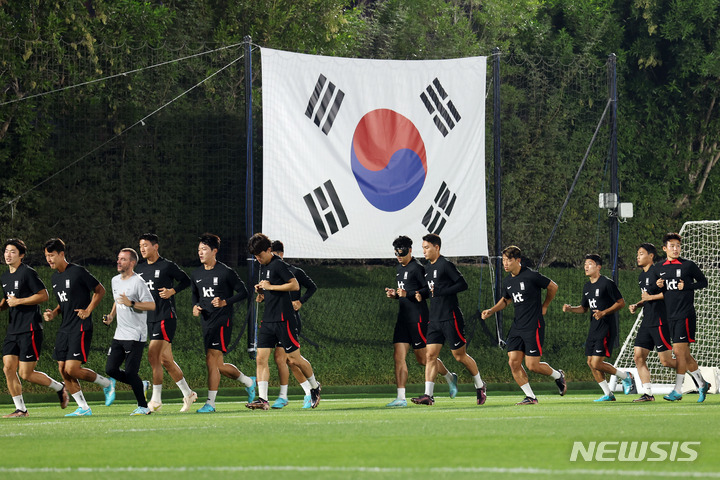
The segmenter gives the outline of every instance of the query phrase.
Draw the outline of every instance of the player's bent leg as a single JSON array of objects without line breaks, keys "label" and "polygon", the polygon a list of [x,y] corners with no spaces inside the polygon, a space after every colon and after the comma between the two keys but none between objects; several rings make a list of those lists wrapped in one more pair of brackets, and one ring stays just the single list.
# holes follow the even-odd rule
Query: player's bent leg
[{"label": "player's bent leg", "polygon": [[[406,357],[410,347],[410,344],[406,343],[394,343],[394,352],[393,356],[394,362],[396,384],[397,388],[405,388],[408,375],[408,369],[406,361]],[[424,365],[426,352],[426,348],[414,350],[414,352],[419,364]]]},{"label": "player's bent leg", "polygon": [[283,347],[275,347],[274,354],[274,360],[276,364],[278,372],[278,376],[280,385],[289,385],[289,377],[290,373],[289,369],[287,356],[284,351]]},{"label": "player's bent leg", "polygon": [[658,358],[660,362],[663,366],[668,368],[675,369],[677,365],[677,360],[673,357],[671,349],[658,353]]},{"label": "player's bent leg", "polygon": [[3,369],[9,392],[13,397],[23,394],[20,380],[18,376],[19,361],[19,357],[12,355],[3,355]]}]

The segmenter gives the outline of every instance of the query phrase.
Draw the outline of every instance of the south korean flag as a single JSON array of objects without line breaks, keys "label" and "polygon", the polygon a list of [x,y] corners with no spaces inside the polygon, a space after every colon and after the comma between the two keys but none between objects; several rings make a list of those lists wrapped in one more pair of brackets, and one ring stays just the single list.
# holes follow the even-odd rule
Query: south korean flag
[{"label": "south korean flag", "polygon": [[386,258],[396,235],[409,235],[419,245],[421,237],[429,232],[443,236],[442,253],[447,256],[488,256],[485,184],[485,101],[486,57],[425,61],[391,61],[312,56],[262,48],[263,148],[263,232],[284,242],[287,256],[293,258]]}]

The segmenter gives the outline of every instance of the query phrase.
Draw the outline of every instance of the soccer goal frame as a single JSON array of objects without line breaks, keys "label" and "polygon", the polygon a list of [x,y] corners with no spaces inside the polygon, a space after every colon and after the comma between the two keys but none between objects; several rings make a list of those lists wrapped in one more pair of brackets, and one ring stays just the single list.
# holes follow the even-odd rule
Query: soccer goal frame
[{"label": "soccer goal frame", "polygon": [[[697,317],[696,342],[691,348],[694,357],[697,361],[705,380],[713,384],[709,393],[718,393],[720,378],[720,220],[686,222],[679,233],[682,237],[682,256],[695,262],[707,278],[709,286],[695,292],[695,306]],[[642,319],[642,311],[640,311],[632,328],[625,340],[617,357],[614,366],[619,369],[633,372],[638,392],[645,393],[638,376],[634,361],[634,341]],[[647,363],[651,376],[653,393],[668,393],[673,389],[675,382],[675,371],[662,366],[655,351],[651,351],[647,359]],[[682,393],[692,392],[698,390],[690,375],[686,375]],[[622,390],[622,386],[618,384],[616,377],[612,375],[610,381],[610,387],[614,390]],[[638,296],[639,292],[633,292],[634,297]]]}]

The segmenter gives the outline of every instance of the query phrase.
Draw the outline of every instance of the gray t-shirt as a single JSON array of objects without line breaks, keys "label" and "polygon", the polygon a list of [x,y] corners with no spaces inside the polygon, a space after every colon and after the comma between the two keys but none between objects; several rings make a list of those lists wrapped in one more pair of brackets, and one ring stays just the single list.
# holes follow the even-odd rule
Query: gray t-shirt
[{"label": "gray t-shirt", "polygon": [[118,300],[123,293],[126,295],[129,300],[137,302],[152,302],[154,301],[151,293],[146,284],[138,274],[132,273],[134,275],[123,281],[120,274],[112,278],[112,288],[113,294],[116,304],[116,316],[117,324],[114,339],[121,340],[129,340],[145,342],[147,339],[147,313],[144,311],[137,311],[131,307],[120,304]]}]

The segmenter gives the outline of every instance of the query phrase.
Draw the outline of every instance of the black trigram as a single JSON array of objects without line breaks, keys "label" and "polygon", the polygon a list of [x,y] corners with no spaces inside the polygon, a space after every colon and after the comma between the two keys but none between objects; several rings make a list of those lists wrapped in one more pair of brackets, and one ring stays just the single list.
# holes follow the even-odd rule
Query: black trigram
[{"label": "black trigram", "polygon": [[323,75],[320,74],[307,106],[305,115],[314,122],[316,126],[320,127],[323,133],[328,134],[336,117],[345,96],[344,92],[338,88]]},{"label": "black trigram", "polygon": [[303,198],[309,210],[316,228],[323,241],[327,240],[330,235],[334,234],[349,224],[346,214],[335,189],[331,181],[327,180],[323,185],[316,188],[310,193],[306,194]]},{"label": "black trigram", "polygon": [[434,201],[425,214],[422,220],[422,224],[427,228],[430,233],[440,234],[448,219],[454,207],[457,198],[456,194],[451,193],[445,182],[443,182],[435,197]]},{"label": "black trigram", "polygon": [[425,91],[420,94],[421,100],[432,117],[435,124],[444,137],[450,132],[460,120],[461,116],[455,107],[452,101],[448,99],[448,95],[439,81],[436,77],[432,83],[426,87]]}]

